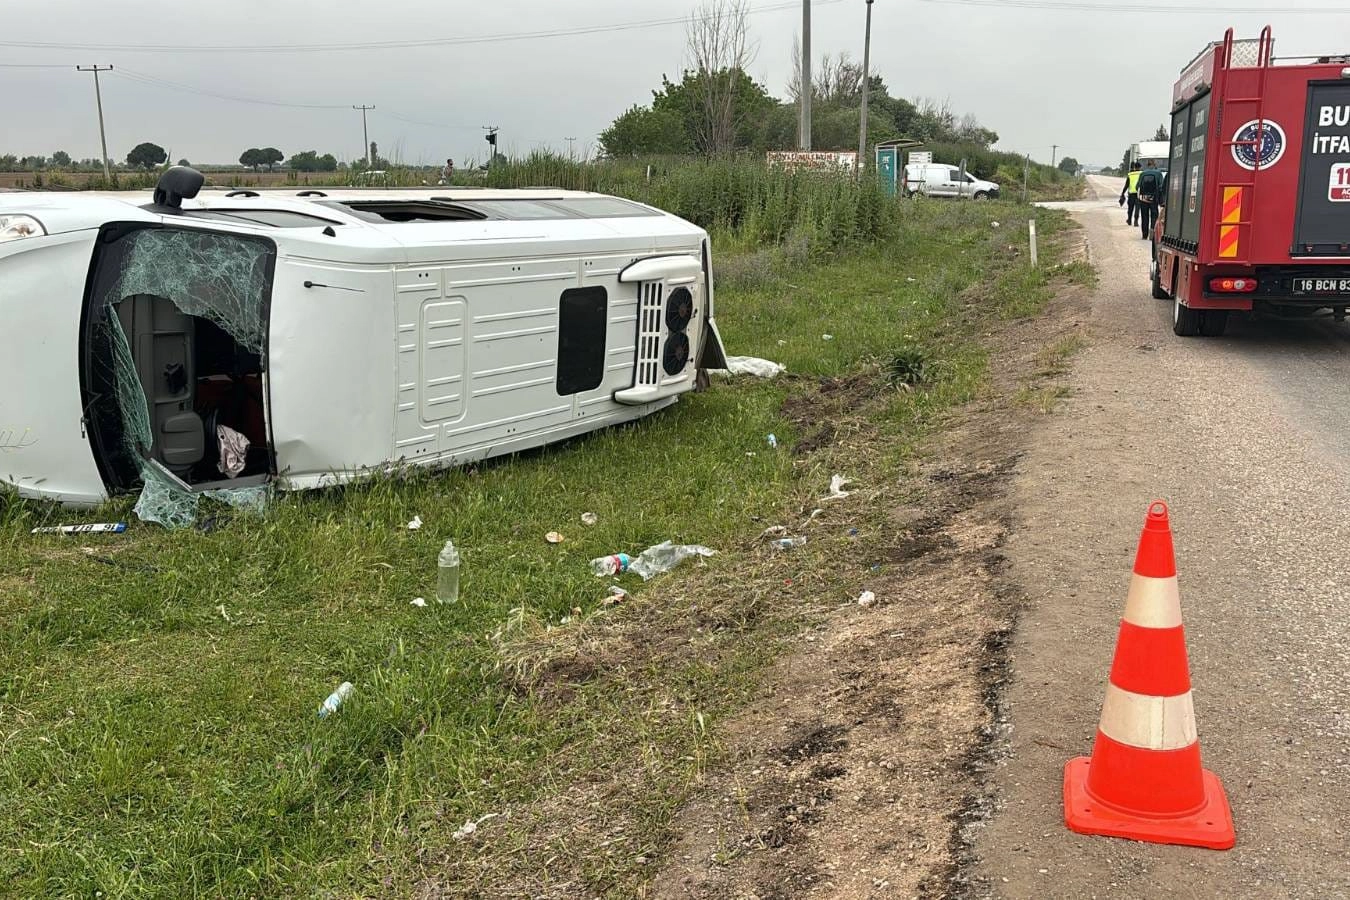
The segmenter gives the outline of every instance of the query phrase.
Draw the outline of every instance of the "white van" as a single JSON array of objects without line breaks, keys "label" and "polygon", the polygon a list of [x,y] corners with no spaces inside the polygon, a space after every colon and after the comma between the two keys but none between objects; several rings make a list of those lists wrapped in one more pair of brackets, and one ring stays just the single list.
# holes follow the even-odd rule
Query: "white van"
[{"label": "white van", "polygon": [[968,173],[962,173],[959,166],[935,163],[905,165],[904,174],[904,188],[906,196],[923,195],[937,197],[962,197],[980,200],[998,199],[1001,187],[995,183],[978,179]]},{"label": "white van", "polygon": [[0,194],[0,320],[10,338],[0,359],[0,484],[32,497],[89,505],[142,484],[185,495],[224,488],[312,489],[404,465],[449,467],[540,446],[654,413],[694,388],[699,370],[726,366],[714,319],[709,243],[704,230],[660,210],[619,198],[570,191],[336,190],[201,192],[202,175],[179,167],[167,172],[155,194]]}]

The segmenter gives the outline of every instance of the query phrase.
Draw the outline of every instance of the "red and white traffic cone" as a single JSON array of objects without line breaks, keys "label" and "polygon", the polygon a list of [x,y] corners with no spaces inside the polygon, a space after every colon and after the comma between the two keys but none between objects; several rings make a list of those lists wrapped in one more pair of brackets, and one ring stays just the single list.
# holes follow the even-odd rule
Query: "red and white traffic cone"
[{"label": "red and white traffic cone", "polygon": [[1171,532],[1165,503],[1151,504],[1140,541],[1092,757],[1071,759],[1064,769],[1065,824],[1075,832],[1128,838],[1148,842],[1228,849],[1235,845],[1235,833],[1228,801],[1218,777],[1202,767],[1193,707]]}]

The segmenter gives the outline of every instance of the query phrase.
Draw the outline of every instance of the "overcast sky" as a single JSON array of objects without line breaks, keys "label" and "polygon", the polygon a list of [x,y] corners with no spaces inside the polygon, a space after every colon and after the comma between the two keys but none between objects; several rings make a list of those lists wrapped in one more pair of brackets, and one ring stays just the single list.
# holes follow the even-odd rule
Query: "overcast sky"
[{"label": "overcast sky", "polygon": [[[480,125],[500,125],[503,148],[520,153],[541,145],[563,150],[572,136],[579,154],[615,116],[635,103],[646,103],[664,73],[676,74],[685,54],[681,24],[604,33],[418,48],[272,53],[146,52],[144,45],[215,46],[349,43],[498,35],[649,21],[687,15],[700,0],[390,0],[356,3],[243,0],[211,4],[161,0],[43,0],[35,3],[0,0],[0,42],[82,44],[101,49],[0,46],[0,153],[99,155],[92,77],[73,70],[76,64],[114,65],[117,71],[102,77],[110,156],[122,159],[134,144],[148,139],[193,162],[231,162],[250,146],[276,146],[286,154],[313,148],[349,159],[362,154],[361,114],[349,106],[371,103],[370,134],[385,155],[413,163],[486,156]],[[964,5],[950,0],[875,0],[872,66],[898,96],[946,98],[958,113],[970,112],[1001,135],[1000,147],[1048,160],[1052,143],[1084,163],[1115,164],[1130,141],[1147,139],[1166,117],[1177,70],[1207,41],[1219,39],[1229,23],[1252,37],[1267,20],[1275,26],[1277,56],[1350,51],[1350,5],[1332,0],[1287,0],[1276,13],[1234,15],[1220,10],[1239,4],[1275,6],[1270,0],[1074,0],[1102,11]],[[801,26],[800,5],[774,0],[750,0],[757,55],[750,71],[782,97],[791,70],[790,47]],[[865,0],[814,0],[813,55],[862,52]],[[338,108],[287,108],[221,99],[136,80],[147,77],[235,97]],[[1213,13],[1110,12],[1123,3],[1212,6]],[[1294,14],[1290,4],[1329,9],[1325,15]]]}]

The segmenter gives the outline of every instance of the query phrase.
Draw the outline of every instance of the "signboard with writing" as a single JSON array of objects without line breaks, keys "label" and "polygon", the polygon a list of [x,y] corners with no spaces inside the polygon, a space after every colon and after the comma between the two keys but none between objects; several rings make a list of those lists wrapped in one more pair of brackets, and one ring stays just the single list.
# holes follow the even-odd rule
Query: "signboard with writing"
[{"label": "signboard with writing", "polygon": [[1294,232],[1293,254],[1309,256],[1350,256],[1344,248],[1350,241],[1350,82],[1324,82],[1309,85],[1302,159],[1301,185],[1298,212]]},{"label": "signboard with writing", "polygon": [[842,170],[851,171],[857,167],[857,151],[768,151],[767,156],[767,164],[791,170],[804,169],[825,171]]},{"label": "signboard with writing", "polygon": [[1350,160],[1333,164],[1330,171],[1329,200],[1333,202],[1350,202]]}]

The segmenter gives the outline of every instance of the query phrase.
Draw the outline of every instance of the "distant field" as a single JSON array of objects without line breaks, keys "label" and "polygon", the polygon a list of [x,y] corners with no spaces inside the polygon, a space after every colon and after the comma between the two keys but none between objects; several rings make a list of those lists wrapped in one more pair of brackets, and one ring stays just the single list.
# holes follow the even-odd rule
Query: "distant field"
[{"label": "distant field", "polygon": [[[223,172],[205,171],[209,184],[236,187],[280,187],[289,185],[330,184],[343,177],[345,173],[295,173],[284,171],[254,173],[229,171]],[[40,173],[24,172],[0,173],[0,188],[30,189],[39,188],[45,189],[62,188],[81,190],[88,188],[92,180],[102,181],[102,172],[44,172]],[[131,182],[131,188],[140,187],[135,182],[144,177],[138,173],[120,172],[116,175],[123,183]]]}]

